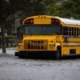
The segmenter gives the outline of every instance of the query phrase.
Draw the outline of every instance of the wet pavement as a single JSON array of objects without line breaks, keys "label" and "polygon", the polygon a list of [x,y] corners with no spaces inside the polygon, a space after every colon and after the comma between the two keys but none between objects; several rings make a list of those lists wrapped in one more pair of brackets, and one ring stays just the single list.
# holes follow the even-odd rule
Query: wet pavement
[{"label": "wet pavement", "polygon": [[5,55],[0,56],[0,80],[80,80],[80,59],[65,59],[65,60],[63,59],[59,61],[58,61],[54,59],[31,59],[33,58],[29,59],[30,58],[26,59],[20,59],[17,57],[16,57],[13,55],[7,54],[9,55],[7,55],[3,56]]}]

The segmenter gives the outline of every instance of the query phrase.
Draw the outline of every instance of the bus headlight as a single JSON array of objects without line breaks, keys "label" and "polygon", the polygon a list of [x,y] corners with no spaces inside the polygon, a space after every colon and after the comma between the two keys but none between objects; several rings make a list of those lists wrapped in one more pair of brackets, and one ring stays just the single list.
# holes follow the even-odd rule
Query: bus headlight
[{"label": "bus headlight", "polygon": [[54,44],[50,44],[49,46],[50,48],[54,48]]},{"label": "bus headlight", "polygon": [[18,45],[19,48],[22,48],[22,45]]}]

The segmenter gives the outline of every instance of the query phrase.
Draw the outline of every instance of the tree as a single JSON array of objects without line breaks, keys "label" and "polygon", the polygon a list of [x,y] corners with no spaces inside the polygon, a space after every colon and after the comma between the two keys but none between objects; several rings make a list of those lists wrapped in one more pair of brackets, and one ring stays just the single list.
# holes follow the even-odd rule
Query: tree
[{"label": "tree", "polygon": [[45,13],[45,14],[57,16],[63,17],[70,18],[72,17],[76,19],[80,19],[80,4],[79,6],[80,0],[43,0],[44,6],[45,4],[45,10],[46,8]]},{"label": "tree", "polygon": [[[18,12],[20,12],[21,16],[23,14],[26,14],[28,16],[34,14],[32,15],[36,15],[37,13],[37,15],[41,13],[43,13],[44,7],[42,3],[38,0],[33,1],[35,0],[0,0],[0,25],[2,33],[2,40],[3,38],[2,43],[2,49],[3,53],[6,53],[5,42],[4,29],[5,24],[7,21],[9,17],[10,16]],[[37,4],[37,8],[36,6]],[[14,19],[13,18],[13,20],[14,20]],[[10,20],[9,19],[9,21],[10,21]]]},{"label": "tree", "polygon": [[59,6],[58,11],[59,9],[59,14],[58,12],[59,16],[64,17],[71,18],[72,17],[76,19],[80,19],[80,4],[79,6],[80,0],[75,0],[77,1],[73,0],[63,0]]},{"label": "tree", "polygon": [[45,14],[50,15],[56,15],[54,16],[58,15],[59,12],[58,7],[59,9],[59,5],[61,1],[59,0],[43,0],[43,4],[45,5]]}]

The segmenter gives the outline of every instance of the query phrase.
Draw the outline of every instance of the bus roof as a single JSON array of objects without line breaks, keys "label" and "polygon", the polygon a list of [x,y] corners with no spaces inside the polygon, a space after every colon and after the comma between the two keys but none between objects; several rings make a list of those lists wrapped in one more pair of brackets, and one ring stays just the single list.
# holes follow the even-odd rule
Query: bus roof
[{"label": "bus roof", "polygon": [[70,19],[58,17],[61,21],[62,23],[67,24],[71,24],[80,25],[80,20]]}]

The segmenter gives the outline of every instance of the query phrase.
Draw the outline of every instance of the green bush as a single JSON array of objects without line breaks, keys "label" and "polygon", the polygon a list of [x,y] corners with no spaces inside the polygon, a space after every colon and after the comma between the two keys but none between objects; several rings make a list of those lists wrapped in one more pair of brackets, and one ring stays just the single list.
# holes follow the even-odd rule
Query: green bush
[{"label": "green bush", "polygon": [[[10,35],[10,36],[5,37],[6,45],[6,47],[11,47],[15,46],[15,36]],[[0,48],[2,44],[2,36],[0,36]]]}]

